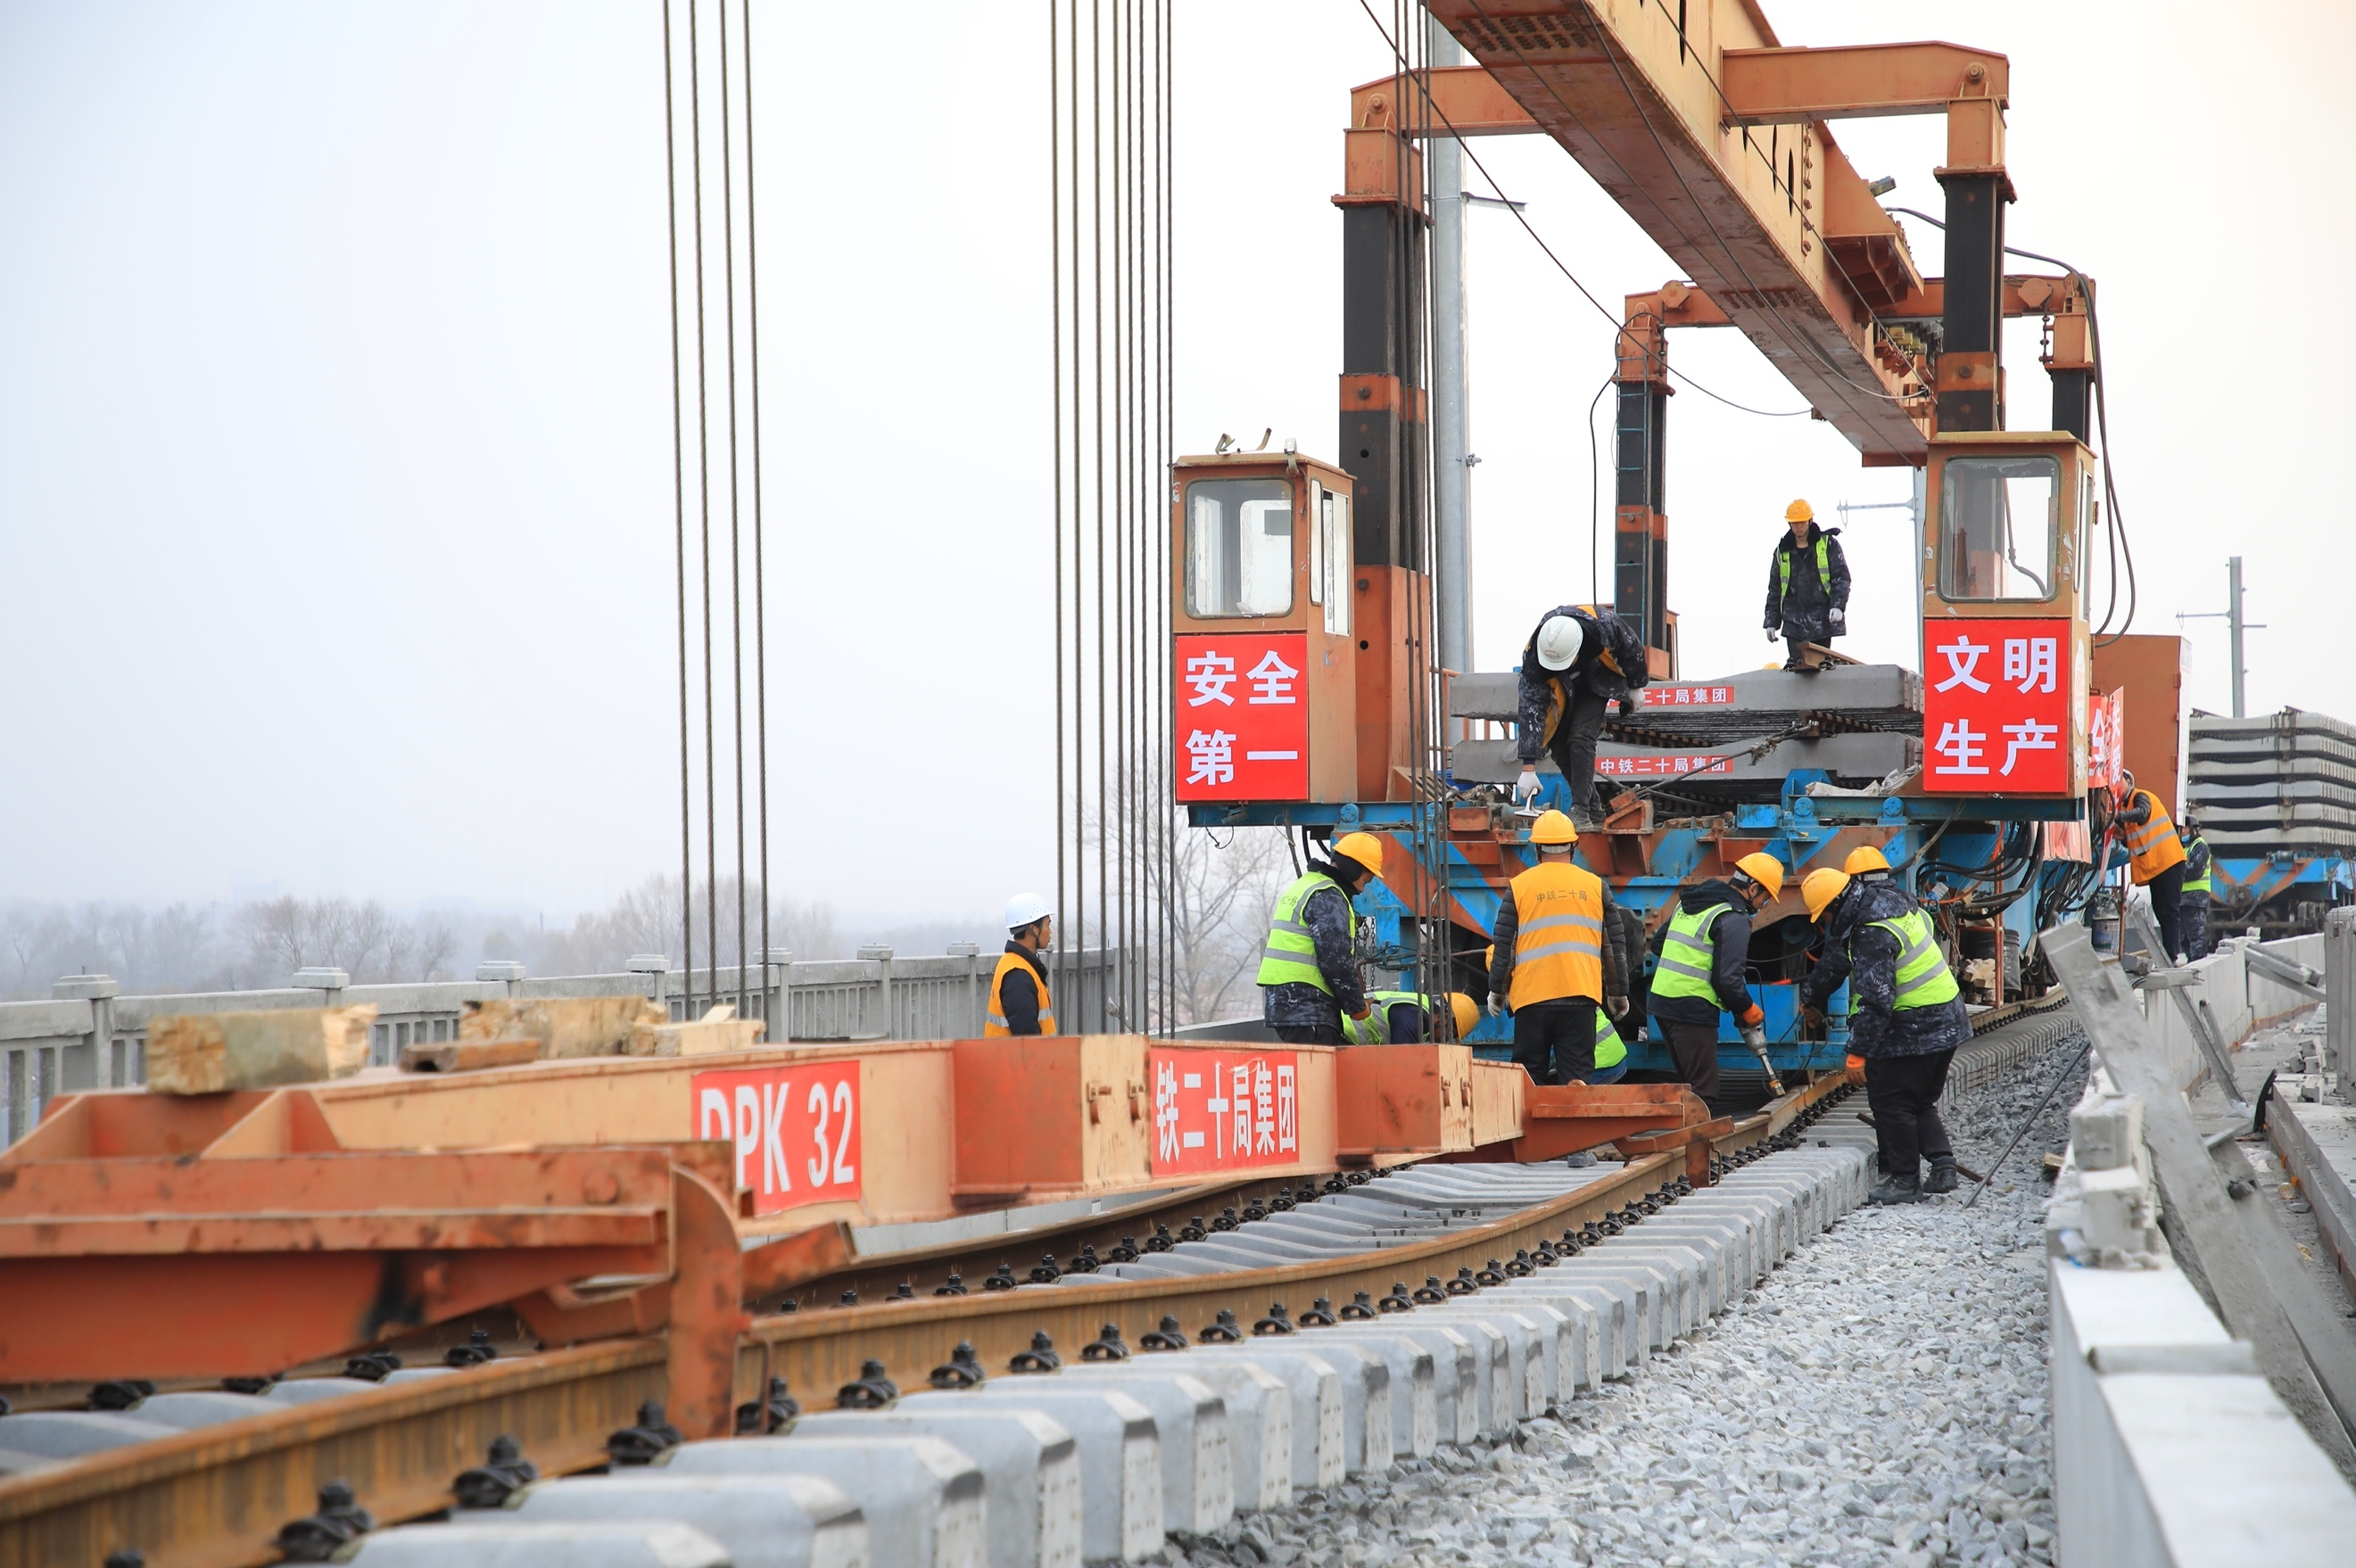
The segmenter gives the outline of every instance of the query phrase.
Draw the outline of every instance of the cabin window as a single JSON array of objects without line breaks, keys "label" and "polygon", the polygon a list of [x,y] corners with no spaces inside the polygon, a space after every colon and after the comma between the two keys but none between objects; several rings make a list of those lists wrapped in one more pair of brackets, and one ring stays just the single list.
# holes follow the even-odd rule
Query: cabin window
[{"label": "cabin window", "polygon": [[2016,456],[1954,457],[1944,464],[1940,502],[1938,582],[1941,598],[1957,602],[2014,601],[2042,602],[2054,597],[2062,490],[2059,460],[2044,453]]},{"label": "cabin window", "polygon": [[1186,485],[1187,612],[1195,618],[1276,616],[1290,613],[1293,600],[1293,513],[1290,485],[1280,479],[1198,480]]}]

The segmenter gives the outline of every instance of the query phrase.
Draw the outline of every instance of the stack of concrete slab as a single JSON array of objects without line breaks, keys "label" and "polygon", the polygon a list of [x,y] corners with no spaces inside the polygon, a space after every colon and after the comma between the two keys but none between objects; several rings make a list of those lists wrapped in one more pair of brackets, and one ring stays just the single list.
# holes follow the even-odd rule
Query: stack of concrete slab
[{"label": "stack of concrete slab", "polygon": [[2272,716],[2249,719],[2193,718],[2187,795],[2214,854],[2252,858],[2279,852],[2312,856],[2356,851],[2356,727],[2319,714],[2286,709]]},{"label": "stack of concrete slab", "polygon": [[[1675,792],[1728,801],[1772,797],[1794,769],[1821,769],[1836,784],[1860,786],[1919,765],[1922,700],[1921,676],[1895,665],[1832,666],[1813,674],[1768,668],[1706,681],[1659,681],[1631,694],[1631,711],[1606,723],[1598,752],[1598,774],[1637,784],[1671,777]],[[1450,711],[1452,718],[1510,724],[1517,718],[1518,677],[1511,673],[1462,676],[1451,683]],[[1520,767],[1512,738],[1475,737],[1453,747],[1451,774],[1462,784],[1510,782]],[[1753,757],[1751,749],[1772,740],[1773,743]]]},{"label": "stack of concrete slab", "polygon": [[[1863,1199],[1870,1129],[1837,1112],[1811,1129],[1812,1146],[1765,1157],[1598,1244],[1508,1282],[1367,1319],[1067,1366],[1050,1374],[992,1376],[979,1389],[911,1393],[885,1411],[812,1413],[786,1435],[687,1444],[651,1467],[526,1486],[501,1509],[461,1509],[450,1522],[406,1526],[362,1537],[346,1560],[376,1568],[1067,1568],[1157,1559],[1171,1531],[1210,1532],[1244,1512],[1289,1507],[1297,1492],[1501,1434],[1636,1367],[1728,1307]],[[1453,1225],[1494,1220],[1617,1172],[1552,1165],[1408,1168],[1301,1211],[1218,1233],[1235,1255],[1213,1257],[1207,1243],[1184,1253],[1219,1272],[1317,1259],[1392,1235],[1429,1239]],[[1313,1215],[1333,1221],[1327,1232],[1274,1222]]]}]

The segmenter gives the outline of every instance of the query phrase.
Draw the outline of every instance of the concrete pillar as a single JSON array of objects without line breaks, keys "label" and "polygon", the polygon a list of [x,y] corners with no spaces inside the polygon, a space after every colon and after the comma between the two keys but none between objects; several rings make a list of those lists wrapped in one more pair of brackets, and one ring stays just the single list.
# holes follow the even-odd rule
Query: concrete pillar
[{"label": "concrete pillar", "polygon": [[880,1018],[880,1030],[870,1038],[894,1039],[894,1027],[891,994],[891,964],[893,950],[889,944],[862,944],[855,955],[860,960],[878,962],[880,968],[879,999]]},{"label": "concrete pillar", "polygon": [[968,1019],[971,1036],[978,1037],[982,1033],[984,1023],[983,1007],[985,995],[980,979],[980,945],[975,943],[951,943],[947,947],[947,955],[967,959],[968,985]]},{"label": "concrete pillar", "polygon": [[782,1043],[790,1040],[790,975],[793,955],[790,949],[772,946],[765,950],[764,977],[765,997],[763,1017],[767,1025],[764,1034],[765,1042]]},{"label": "concrete pillar", "polygon": [[60,1051],[57,1087],[59,1092],[127,1086],[131,1062],[116,1063],[112,1029],[112,998],[120,993],[120,983],[103,974],[82,974],[59,977],[52,986],[53,998],[87,1000],[91,1009],[91,1029],[79,1044]]},{"label": "concrete pillar", "polygon": [[667,1007],[669,999],[668,980],[670,965],[667,953],[632,955],[626,962],[626,972],[646,976],[651,999]]},{"label": "concrete pillar", "polygon": [[518,960],[486,960],[478,963],[475,976],[477,982],[503,983],[509,997],[517,995],[520,984],[526,977],[526,965]]}]

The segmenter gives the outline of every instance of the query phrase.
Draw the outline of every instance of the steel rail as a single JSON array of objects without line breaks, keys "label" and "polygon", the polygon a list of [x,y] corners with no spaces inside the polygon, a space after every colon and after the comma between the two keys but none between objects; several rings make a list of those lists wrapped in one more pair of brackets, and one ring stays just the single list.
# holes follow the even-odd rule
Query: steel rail
[{"label": "steel rail", "polygon": [[[273,1537],[281,1524],[312,1511],[319,1485],[341,1477],[381,1523],[415,1519],[452,1506],[452,1479],[482,1461],[494,1437],[511,1435],[544,1476],[578,1472],[604,1464],[605,1435],[634,1424],[640,1403],[668,1397],[668,1348],[658,1336],[559,1349],[118,1449],[55,1469],[0,1480],[0,1568],[101,1562],[109,1552],[136,1544],[157,1568],[242,1568],[278,1561]],[[1355,1289],[1380,1295],[1395,1281],[1446,1278],[1628,1209],[1683,1174],[1683,1153],[1645,1154],[1573,1193],[1439,1237],[1326,1261],[1172,1280],[1130,1280],[771,1315],[748,1320],[737,1339],[736,1398],[750,1401],[779,1374],[806,1400],[856,1377],[864,1360],[880,1360],[904,1385],[920,1384],[959,1340],[974,1343],[986,1366],[998,1366],[1042,1329],[1071,1358],[1109,1320],[1133,1339],[1174,1315],[1190,1336],[1223,1308],[1247,1328],[1280,1300],[1297,1313],[1320,1295],[1343,1304]],[[1780,1138],[1850,1081],[1834,1072],[1799,1088],[1709,1140],[1715,1157],[1735,1157]]]}]

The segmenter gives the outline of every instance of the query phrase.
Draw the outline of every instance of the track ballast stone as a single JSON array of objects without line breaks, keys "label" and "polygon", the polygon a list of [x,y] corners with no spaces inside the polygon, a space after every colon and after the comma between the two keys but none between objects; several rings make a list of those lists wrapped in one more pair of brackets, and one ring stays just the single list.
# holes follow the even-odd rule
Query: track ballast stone
[{"label": "track ballast stone", "polygon": [[[1454,1448],[1324,1492],[1309,1492],[1289,1511],[1247,1515],[1215,1537],[1173,1537],[1167,1550],[1174,1568],[1419,1568],[1647,1564],[2030,1564],[2054,1560],[2040,1157],[2061,1147],[2084,1074],[2072,1070],[1976,1209],[1963,1207],[1971,1189],[1914,1207],[1858,1209],[1798,1253],[1729,1312],[1634,1372],[1519,1428],[1512,1441]],[[2083,1040],[2070,1035],[2002,1083],[1964,1098],[1947,1115],[1962,1163],[1985,1171]],[[1865,1107],[1856,1094],[1810,1135],[1826,1135]]]}]

